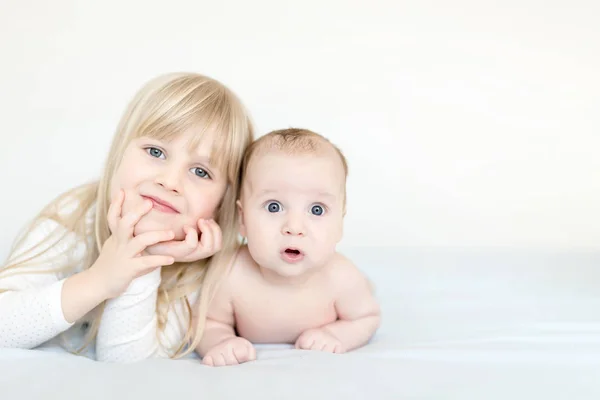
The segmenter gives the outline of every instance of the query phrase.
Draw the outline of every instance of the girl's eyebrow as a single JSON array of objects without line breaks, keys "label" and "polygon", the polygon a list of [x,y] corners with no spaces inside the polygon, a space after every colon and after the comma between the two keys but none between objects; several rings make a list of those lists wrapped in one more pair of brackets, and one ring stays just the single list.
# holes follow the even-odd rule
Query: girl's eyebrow
[{"label": "girl's eyebrow", "polygon": [[213,178],[218,178],[223,176],[222,171],[219,167],[218,163],[211,162],[210,156],[205,155],[201,155],[197,153],[190,153],[190,160],[192,164],[199,164],[203,166],[203,168],[207,169],[213,176]]},{"label": "girl's eyebrow", "polygon": [[210,160],[210,157],[202,155],[195,154],[191,154],[191,159],[195,162],[197,162],[208,165],[208,166],[212,166],[212,164]]}]

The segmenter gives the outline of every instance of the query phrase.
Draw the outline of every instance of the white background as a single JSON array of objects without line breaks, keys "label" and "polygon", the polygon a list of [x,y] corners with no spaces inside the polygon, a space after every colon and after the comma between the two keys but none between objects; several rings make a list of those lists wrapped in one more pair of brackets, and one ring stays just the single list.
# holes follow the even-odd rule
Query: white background
[{"label": "white background", "polygon": [[344,150],[350,162],[349,207],[342,249],[361,246],[486,247],[600,249],[600,27],[600,3],[593,1],[411,1],[225,1],[81,1],[0,0],[0,100],[2,152],[0,159],[1,204],[0,257],[4,257],[16,233],[29,218],[56,195],[74,185],[97,178],[119,117],[128,100],[144,81],[166,71],[194,70],[220,79],[238,93],[249,108],[259,133],[290,126],[306,127],[326,135]]}]

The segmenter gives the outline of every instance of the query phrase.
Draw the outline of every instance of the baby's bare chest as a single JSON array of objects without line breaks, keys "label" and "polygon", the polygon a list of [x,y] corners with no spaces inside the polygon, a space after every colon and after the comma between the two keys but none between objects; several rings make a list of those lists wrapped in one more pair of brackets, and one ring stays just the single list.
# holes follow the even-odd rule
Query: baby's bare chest
[{"label": "baby's bare chest", "polygon": [[289,291],[273,290],[263,287],[256,288],[245,293],[238,293],[234,302],[234,309],[237,334],[255,343],[294,343],[298,336],[307,329],[316,328],[335,321],[337,317],[334,298],[331,292],[321,290]]}]

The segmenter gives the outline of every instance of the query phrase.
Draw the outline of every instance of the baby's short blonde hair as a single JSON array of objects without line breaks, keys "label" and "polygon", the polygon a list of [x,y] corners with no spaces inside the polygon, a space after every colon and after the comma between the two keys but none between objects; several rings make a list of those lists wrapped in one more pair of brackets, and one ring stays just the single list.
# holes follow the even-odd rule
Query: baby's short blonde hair
[{"label": "baby's short blonde hair", "polygon": [[240,173],[240,194],[243,187],[248,168],[253,158],[267,153],[271,151],[277,151],[284,152],[291,155],[306,154],[315,154],[331,148],[339,157],[343,167],[344,173],[344,209],[346,202],[346,181],[348,174],[348,164],[346,158],[340,149],[328,139],[321,135],[308,129],[294,128],[277,130],[272,131],[258,138],[248,146],[242,161],[242,165]]}]

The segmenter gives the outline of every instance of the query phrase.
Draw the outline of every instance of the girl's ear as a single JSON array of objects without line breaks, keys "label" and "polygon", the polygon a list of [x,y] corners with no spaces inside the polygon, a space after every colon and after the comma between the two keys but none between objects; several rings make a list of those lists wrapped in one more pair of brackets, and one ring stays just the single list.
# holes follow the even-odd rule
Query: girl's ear
[{"label": "girl's ear", "polygon": [[241,203],[240,200],[237,200],[236,203],[238,209],[239,223],[239,233],[242,237],[246,237],[246,228],[244,222],[243,208]]}]

